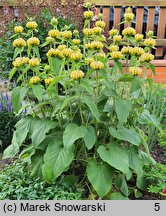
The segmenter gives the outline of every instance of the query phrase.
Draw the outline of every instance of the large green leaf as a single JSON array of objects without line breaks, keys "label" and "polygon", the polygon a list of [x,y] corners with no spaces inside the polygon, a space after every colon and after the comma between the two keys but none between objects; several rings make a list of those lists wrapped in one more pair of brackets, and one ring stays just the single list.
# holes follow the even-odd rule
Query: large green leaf
[{"label": "large green leaf", "polygon": [[32,167],[31,172],[31,176],[42,177],[42,166],[44,162],[43,158],[44,154],[44,151],[37,150],[36,149],[35,154],[32,155],[31,160]]},{"label": "large green leaf", "polygon": [[80,126],[80,128],[77,124],[73,123],[71,123],[67,125],[64,132],[63,137],[63,141],[64,147],[69,147],[77,140],[84,137],[86,135],[87,131],[86,127],[84,126]]},{"label": "large green leaf", "polygon": [[12,78],[18,70],[17,66],[16,68],[15,66],[10,72],[9,76],[9,80],[13,79]]},{"label": "large green leaf", "polygon": [[115,180],[115,186],[127,197],[129,195],[128,186],[124,175],[121,174],[117,176]]},{"label": "large green leaf", "polygon": [[120,126],[121,125],[123,125],[127,119],[132,108],[132,102],[128,100],[120,98],[117,98],[115,102],[115,111],[116,111]]},{"label": "large green leaf", "polygon": [[42,101],[43,97],[44,90],[42,85],[38,84],[34,84],[36,85],[32,85],[32,89],[35,96],[39,101]]},{"label": "large green leaf", "polygon": [[63,147],[62,139],[61,136],[55,136],[49,141],[48,146],[46,152],[44,156],[44,163],[42,167],[43,176],[47,182],[51,182],[55,181],[56,178],[61,175],[64,170],[69,166],[72,161],[74,157],[74,146],[71,146],[67,148]]},{"label": "large green leaf", "polygon": [[30,130],[32,119],[28,116],[24,118],[19,121],[16,125],[16,130],[13,135],[12,144],[6,148],[3,154],[3,158],[7,158],[14,157],[19,151],[20,147],[25,140]]},{"label": "large green leaf", "polygon": [[141,174],[143,170],[142,171],[143,165],[141,158],[137,152],[136,148],[132,147],[131,146],[128,150],[129,160],[129,164],[130,168],[136,172],[138,175],[138,173]]},{"label": "large green leaf", "polygon": [[119,192],[115,192],[110,195],[110,200],[130,200],[128,198],[123,195]]},{"label": "large green leaf", "polygon": [[161,130],[161,126],[160,123],[156,117],[150,114],[148,110],[144,110],[140,116],[139,118],[139,122],[142,124],[153,125],[154,126],[159,130]]},{"label": "large green leaf", "polygon": [[28,87],[24,86],[25,87],[17,86],[19,87],[15,87],[12,91],[12,105],[15,112],[18,112],[21,107],[21,103],[23,100],[28,90]]},{"label": "large green leaf", "polygon": [[99,118],[100,114],[98,110],[97,106],[94,101],[92,97],[86,96],[82,97],[81,96],[81,101],[87,105],[96,119],[98,122],[99,120]]},{"label": "large green leaf", "polygon": [[128,155],[126,151],[122,146],[117,143],[110,143],[110,144],[106,146],[102,145],[98,147],[97,151],[100,156],[101,159],[106,162],[113,167],[127,175],[129,174],[129,160]]},{"label": "large green leaf", "polygon": [[51,121],[47,119],[43,119],[35,118],[34,120],[33,118],[33,123],[31,127],[31,132],[30,137],[32,141],[32,144],[36,147],[45,139],[46,135],[49,131],[49,130],[54,129],[57,125],[58,124],[54,121]]},{"label": "large green leaf", "polygon": [[80,84],[89,94],[93,96],[94,92],[93,94],[93,90],[91,86],[87,80],[83,79],[82,79],[80,83]]},{"label": "large green leaf", "polygon": [[49,64],[51,68],[52,71],[54,71],[55,75],[58,76],[60,75],[60,69],[62,62],[63,61],[58,58],[49,57],[48,61],[49,59]]},{"label": "large green leaf", "polygon": [[138,133],[136,132],[134,128],[131,127],[130,129],[124,128],[120,128],[117,130],[111,127],[109,129],[110,134],[115,138],[119,140],[123,140],[128,142],[134,145],[139,146],[141,144],[141,140]]},{"label": "large green leaf", "polygon": [[110,191],[112,185],[112,181],[114,174],[114,170],[108,164],[104,163],[97,163],[95,159],[92,159],[88,161],[87,170],[87,176],[94,189],[95,189],[99,196],[103,197],[104,196]]},{"label": "large green leaf", "polygon": [[87,132],[85,136],[83,137],[85,144],[89,151],[95,144],[96,142],[96,134],[95,130],[93,126],[88,126],[87,128]]}]

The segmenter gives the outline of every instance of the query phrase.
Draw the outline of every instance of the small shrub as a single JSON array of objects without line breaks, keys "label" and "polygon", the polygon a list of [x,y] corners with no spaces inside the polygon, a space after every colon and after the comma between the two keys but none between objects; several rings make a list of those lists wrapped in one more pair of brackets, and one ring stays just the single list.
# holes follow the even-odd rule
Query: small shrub
[{"label": "small shrub", "polygon": [[80,193],[75,190],[73,185],[68,185],[64,183],[63,182],[61,178],[61,180],[51,184],[50,185],[43,181],[38,178],[34,178],[30,176],[30,172],[26,169],[26,165],[21,162],[19,162],[15,161],[14,164],[8,165],[5,166],[0,172],[0,200],[8,199],[11,200],[55,200],[77,200],[81,198],[81,193]]},{"label": "small shrub", "polygon": [[155,166],[151,167],[147,167],[147,169],[145,175],[149,182],[148,192],[153,193],[157,195],[160,195],[162,199],[163,196],[165,196],[166,180],[166,165],[160,164],[162,163],[157,163]]}]

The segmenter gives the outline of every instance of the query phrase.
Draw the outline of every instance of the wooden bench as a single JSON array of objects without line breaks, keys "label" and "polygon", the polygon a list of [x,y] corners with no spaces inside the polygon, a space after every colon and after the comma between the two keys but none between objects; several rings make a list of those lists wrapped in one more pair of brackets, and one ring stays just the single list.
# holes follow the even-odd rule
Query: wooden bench
[{"label": "wooden bench", "polygon": [[[118,29],[121,30],[120,27],[119,23],[121,22],[122,10],[124,10],[123,5],[126,9],[128,6],[133,7],[134,5],[136,12],[135,24],[134,26],[137,32],[145,34],[145,31],[153,30],[154,31],[155,29],[156,42],[155,59],[153,62],[155,66],[156,72],[156,76],[152,75],[152,74],[149,70],[149,76],[152,76],[156,82],[161,82],[166,83],[166,27],[166,0],[111,0],[85,0],[85,2],[91,2],[95,4],[96,6],[96,15],[100,14],[98,13],[103,13],[104,19],[106,23],[106,33],[113,27]],[[159,8],[158,21],[157,25],[155,25],[155,12],[156,6]],[[144,7],[146,6],[148,7],[147,18],[146,22],[144,22]],[[113,20],[110,20],[111,15],[113,18]],[[111,6],[113,6],[113,11],[111,7]]]}]

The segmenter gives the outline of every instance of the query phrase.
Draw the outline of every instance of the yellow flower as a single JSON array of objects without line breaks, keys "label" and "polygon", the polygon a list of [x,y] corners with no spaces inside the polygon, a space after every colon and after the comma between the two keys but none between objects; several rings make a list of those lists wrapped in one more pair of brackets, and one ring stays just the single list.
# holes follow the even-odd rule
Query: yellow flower
[{"label": "yellow flower", "polygon": [[135,29],[131,27],[129,27],[125,28],[122,32],[122,35],[127,36],[134,36],[136,34],[136,30]]},{"label": "yellow flower", "polygon": [[113,45],[113,44],[109,46],[109,50],[112,52],[117,51],[119,50],[119,46],[115,45]]},{"label": "yellow flower", "polygon": [[45,78],[44,81],[46,85],[50,85],[51,83],[54,79],[55,78],[50,78],[52,77],[48,78]]},{"label": "yellow flower", "polygon": [[93,33],[93,29],[88,28],[84,28],[83,31],[84,35],[87,37],[91,36]]},{"label": "yellow flower", "polygon": [[47,65],[44,67],[44,71],[49,71],[51,69],[49,65]]},{"label": "yellow flower", "polygon": [[94,15],[93,11],[85,11],[84,14],[84,19],[88,19],[91,20],[92,19]]},{"label": "yellow flower", "polygon": [[130,48],[129,53],[132,55],[140,56],[144,54],[144,49],[140,47],[133,47],[135,48]]},{"label": "yellow flower", "polygon": [[59,32],[58,30],[50,30],[48,33],[49,36],[56,39],[57,38],[58,38],[60,33]]},{"label": "yellow flower", "polygon": [[86,58],[85,60],[85,64],[89,65],[93,62],[95,61],[93,57],[89,57],[91,58]]},{"label": "yellow flower", "polygon": [[61,51],[62,51],[67,48],[67,46],[62,44],[63,45],[59,45],[57,48]]},{"label": "yellow flower", "polygon": [[26,41],[22,38],[18,38],[20,39],[15,39],[13,42],[13,46],[16,47],[25,47],[26,45]]},{"label": "yellow flower", "polygon": [[39,66],[40,62],[38,58],[31,58],[33,59],[29,59],[29,65],[32,67]]},{"label": "yellow flower", "polygon": [[81,43],[80,39],[74,39],[72,40],[75,45],[79,45]]},{"label": "yellow flower", "polygon": [[40,77],[36,76],[32,77],[31,76],[29,83],[32,84],[36,84],[40,82]]},{"label": "yellow flower", "polygon": [[71,59],[75,61],[77,61],[81,60],[83,55],[81,54],[83,53],[77,52],[73,52],[70,56]]},{"label": "yellow flower", "polygon": [[111,58],[115,60],[122,59],[123,57],[122,53],[119,51],[115,51],[110,53]]},{"label": "yellow flower", "polygon": [[115,29],[111,29],[109,32],[110,37],[114,37],[114,36],[119,34],[119,30]]},{"label": "yellow flower", "polygon": [[14,63],[12,63],[14,67],[19,67],[23,66],[23,65],[28,63],[29,62],[29,58],[25,57],[19,57],[15,59],[16,60],[12,62]]},{"label": "yellow flower", "polygon": [[27,28],[32,29],[33,29],[33,30],[37,28],[38,24],[34,21],[31,21],[27,23],[26,26]]},{"label": "yellow flower", "polygon": [[122,38],[122,36],[120,35],[117,35],[113,36],[113,43],[117,43],[121,42]]},{"label": "yellow flower", "polygon": [[92,41],[92,42],[85,45],[86,49],[102,49],[103,47],[103,43],[99,41]]},{"label": "yellow flower", "polygon": [[141,34],[138,33],[134,36],[136,41],[138,42],[142,41],[142,40],[144,36],[145,35]]},{"label": "yellow flower", "polygon": [[58,49],[54,49],[52,48],[47,52],[46,56],[47,54],[47,57],[56,57],[60,58],[60,59],[64,57],[62,52]]},{"label": "yellow flower", "polygon": [[140,57],[140,61],[143,62],[149,62],[153,60],[154,59],[154,55],[149,53],[145,53]]},{"label": "yellow flower", "polygon": [[38,46],[40,43],[39,39],[35,37],[32,37],[27,40],[27,45],[30,46]]},{"label": "yellow flower", "polygon": [[62,54],[66,57],[70,57],[71,55],[72,53],[73,55],[73,50],[71,48],[67,48],[62,50]]},{"label": "yellow flower", "polygon": [[142,69],[138,67],[130,67],[129,70],[130,73],[135,76],[140,75],[141,75],[142,71]]},{"label": "yellow flower", "polygon": [[96,27],[100,27],[100,28],[104,29],[106,25],[104,21],[100,21],[100,20],[96,22],[95,25]]},{"label": "yellow flower", "polygon": [[124,17],[125,21],[130,22],[133,20],[135,15],[131,12],[126,12],[124,15]]},{"label": "yellow flower", "polygon": [[154,39],[150,38],[146,39],[145,38],[144,45],[149,47],[152,48],[156,45],[156,41]]},{"label": "yellow flower", "polygon": [[21,26],[15,26],[14,28],[14,32],[17,33],[22,33],[23,31],[23,27]]},{"label": "yellow flower", "polygon": [[95,34],[101,34],[102,32],[102,28],[98,27],[95,27],[92,29],[94,35]]},{"label": "yellow flower", "polygon": [[84,77],[84,75],[83,71],[79,70],[76,70],[72,71],[70,75],[71,79],[76,80],[80,79]]},{"label": "yellow flower", "polygon": [[79,32],[76,28],[73,32],[74,37],[75,36],[78,36],[79,34]]},{"label": "yellow flower", "polygon": [[105,53],[100,53],[100,52],[95,55],[95,56],[99,57],[104,58],[106,57]]},{"label": "yellow flower", "polygon": [[121,53],[125,55],[125,54],[129,54],[130,53],[130,49],[132,49],[132,47],[129,47],[123,46],[121,50]]},{"label": "yellow flower", "polygon": [[60,32],[60,35],[66,39],[68,39],[72,37],[72,32],[70,31],[63,31],[65,32]]},{"label": "yellow flower", "polygon": [[154,36],[154,32],[150,30],[150,32],[149,30],[146,34],[147,38],[152,38]]},{"label": "yellow flower", "polygon": [[51,20],[51,24],[54,26],[57,26],[58,25],[58,21],[54,16]]},{"label": "yellow flower", "polygon": [[104,64],[100,61],[93,61],[90,63],[90,67],[95,70],[102,69],[104,68]]},{"label": "yellow flower", "polygon": [[46,41],[50,42],[48,43],[53,43],[54,42],[54,38],[51,37],[51,36],[47,36],[49,37],[46,37]]}]

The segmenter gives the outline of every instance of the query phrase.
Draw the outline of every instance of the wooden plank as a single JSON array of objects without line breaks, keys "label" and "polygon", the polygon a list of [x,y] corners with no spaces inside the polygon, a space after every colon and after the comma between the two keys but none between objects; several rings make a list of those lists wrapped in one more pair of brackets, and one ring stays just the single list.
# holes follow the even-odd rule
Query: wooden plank
[{"label": "wooden plank", "polygon": [[146,31],[149,32],[147,31],[151,30],[153,31],[154,29],[154,25],[155,11],[155,7],[149,7],[148,9],[148,13],[147,26]]},{"label": "wooden plank", "polygon": [[[156,66],[154,67],[157,67],[164,68],[165,74],[166,72],[166,60],[154,60],[150,62]],[[113,66],[114,65],[114,61],[112,60],[109,61],[109,66]],[[123,60],[121,62],[123,67],[124,65],[125,67],[126,62],[127,61]]]},{"label": "wooden plank", "polygon": [[106,24],[106,29],[105,27],[106,32],[108,32],[110,27],[110,7],[103,7],[103,12],[104,20]]},{"label": "wooden plank", "polygon": [[166,0],[121,0],[123,1],[117,0],[84,0],[84,2],[91,2],[97,5],[106,6],[123,6],[121,5],[130,6],[166,6]]},{"label": "wooden plank", "polygon": [[138,33],[142,33],[143,21],[144,8],[142,7],[138,7],[136,11],[136,30]]},{"label": "wooden plank", "polygon": [[114,25],[113,23],[114,28],[118,29],[119,31],[120,29],[120,24],[119,26],[121,15],[121,7],[114,7]]},{"label": "wooden plank", "polygon": [[[157,38],[164,39],[165,34],[166,20],[166,8],[160,8],[159,18],[158,23]],[[156,57],[163,56],[163,48],[157,48],[156,50],[156,54],[154,55],[158,56]]]},{"label": "wooden plank", "polygon": [[97,17],[100,13],[100,7],[96,7],[95,10],[95,14]]}]

